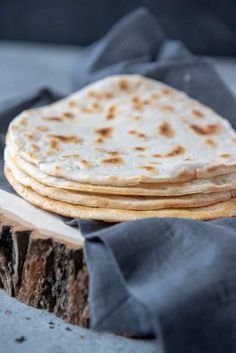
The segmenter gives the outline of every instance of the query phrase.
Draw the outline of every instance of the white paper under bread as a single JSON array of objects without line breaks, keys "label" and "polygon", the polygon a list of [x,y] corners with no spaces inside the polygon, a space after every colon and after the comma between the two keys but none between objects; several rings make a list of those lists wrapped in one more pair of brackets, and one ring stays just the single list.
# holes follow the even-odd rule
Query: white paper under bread
[{"label": "white paper under bread", "polygon": [[6,191],[0,190],[0,214],[3,214],[10,218],[21,220],[23,224],[27,224],[28,226],[32,226],[32,230],[36,228],[46,235],[49,233],[55,234],[55,238],[59,240],[77,245],[82,246],[84,241],[79,229],[77,228],[70,227],[63,223],[64,222],[57,217],[45,211],[39,209],[33,206],[24,200]]}]

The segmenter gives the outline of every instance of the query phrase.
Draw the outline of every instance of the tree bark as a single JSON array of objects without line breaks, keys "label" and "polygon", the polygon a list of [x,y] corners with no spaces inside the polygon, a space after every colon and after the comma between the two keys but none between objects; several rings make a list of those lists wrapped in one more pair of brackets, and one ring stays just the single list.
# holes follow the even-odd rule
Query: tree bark
[{"label": "tree bark", "polygon": [[11,218],[0,214],[0,288],[2,288],[11,296],[15,297],[22,302],[37,308],[42,308],[54,313],[66,321],[70,323],[87,327],[89,323],[88,304],[88,275],[84,260],[82,247],[78,245],[60,241],[58,238],[54,239],[52,234],[46,234],[36,229],[29,229]]}]

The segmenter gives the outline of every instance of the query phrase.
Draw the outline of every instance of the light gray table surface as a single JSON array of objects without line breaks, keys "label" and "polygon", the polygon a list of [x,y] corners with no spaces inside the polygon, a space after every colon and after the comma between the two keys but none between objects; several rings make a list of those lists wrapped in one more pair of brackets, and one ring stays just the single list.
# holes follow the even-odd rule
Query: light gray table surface
[{"label": "light gray table surface", "polygon": [[153,353],[160,352],[159,344],[152,340],[146,340],[130,339],[110,334],[102,333],[98,333],[65,323],[54,315],[50,314],[45,311],[32,308],[20,303],[16,300],[10,297],[0,289],[0,353],[94,353]]},{"label": "light gray table surface", "polygon": [[[130,339],[109,334],[97,333],[67,324],[53,315],[45,311],[27,307],[8,296],[0,289],[0,353],[83,353],[119,353],[147,353],[160,352],[160,345],[154,340],[142,340]],[[0,101],[16,96],[23,92],[28,92],[40,87],[49,87],[65,95],[72,92],[71,81],[72,70],[80,51],[78,47],[22,43],[0,42]],[[215,64],[216,68],[232,90],[236,93],[236,59],[211,59]],[[23,336],[23,342],[19,342]]]}]

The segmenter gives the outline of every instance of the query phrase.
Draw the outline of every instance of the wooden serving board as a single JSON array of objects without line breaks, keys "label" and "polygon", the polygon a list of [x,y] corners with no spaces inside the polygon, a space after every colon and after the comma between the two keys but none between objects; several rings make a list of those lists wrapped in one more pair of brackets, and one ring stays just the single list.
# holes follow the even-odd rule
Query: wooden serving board
[{"label": "wooden serving board", "polygon": [[79,230],[68,226],[62,222],[60,218],[36,208],[20,198],[7,192],[0,190],[0,288],[3,288],[10,295],[15,297],[24,303],[35,307],[45,309],[56,314],[68,322],[87,327],[89,322],[88,305],[88,276],[83,256],[83,238]]}]

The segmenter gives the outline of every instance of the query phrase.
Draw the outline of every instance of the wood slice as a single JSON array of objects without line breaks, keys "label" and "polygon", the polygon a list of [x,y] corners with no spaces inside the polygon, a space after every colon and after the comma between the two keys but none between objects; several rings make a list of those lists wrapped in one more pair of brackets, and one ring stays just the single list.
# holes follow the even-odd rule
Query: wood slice
[{"label": "wood slice", "polygon": [[48,213],[37,209],[18,197],[0,190],[0,288],[3,288],[10,295],[15,297],[23,303],[39,308],[45,309],[56,314],[64,320],[70,323],[87,327],[89,323],[88,304],[88,275],[83,256],[83,239],[78,230],[65,225],[59,218]]}]

